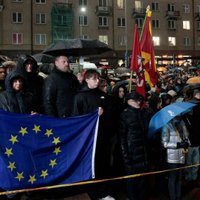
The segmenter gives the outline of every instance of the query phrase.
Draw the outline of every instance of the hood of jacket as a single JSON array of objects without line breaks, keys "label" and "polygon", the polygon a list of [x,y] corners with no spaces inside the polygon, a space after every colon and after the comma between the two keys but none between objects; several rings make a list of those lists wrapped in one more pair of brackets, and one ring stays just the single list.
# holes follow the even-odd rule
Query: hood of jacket
[{"label": "hood of jacket", "polygon": [[6,77],[5,82],[5,87],[7,91],[13,92],[12,83],[13,79],[20,78],[22,78],[23,82],[24,82],[25,79],[24,79],[23,75],[18,72],[19,71],[14,70],[9,73],[8,74]]},{"label": "hood of jacket", "polygon": [[16,66],[17,71],[18,71],[24,75],[28,74],[25,69],[25,63],[29,62],[30,60],[33,64],[33,72],[31,73],[37,73],[39,68],[39,65],[38,67],[37,62],[32,56],[28,55],[21,55],[18,59],[17,64],[17,68]]}]

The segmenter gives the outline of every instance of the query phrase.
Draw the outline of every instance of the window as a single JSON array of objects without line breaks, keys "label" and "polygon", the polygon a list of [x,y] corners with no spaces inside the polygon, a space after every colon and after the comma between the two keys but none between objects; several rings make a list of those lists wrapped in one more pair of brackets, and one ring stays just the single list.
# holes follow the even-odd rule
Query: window
[{"label": "window", "polygon": [[58,15],[57,18],[58,23],[59,21],[59,25],[66,25],[67,27],[67,16],[65,15]]},{"label": "window", "polygon": [[108,36],[106,35],[99,35],[99,40],[102,42],[106,43],[108,46]]},{"label": "window", "polygon": [[85,16],[81,15],[80,17],[79,15],[79,25],[84,26],[88,25],[88,23],[87,16]]},{"label": "window", "polygon": [[12,15],[12,19],[13,23],[22,23],[23,20],[22,13],[16,12],[15,11]]},{"label": "window", "polygon": [[190,30],[190,21],[183,21],[183,29],[188,30]]},{"label": "window", "polygon": [[23,34],[21,33],[13,33],[12,36],[12,44],[18,45],[19,44],[23,44]]},{"label": "window", "polygon": [[200,46],[200,37],[198,37],[197,40],[197,45]]},{"label": "window", "polygon": [[108,17],[99,17],[99,26],[106,26],[107,28],[108,24]]},{"label": "window", "polygon": [[185,37],[183,38],[184,42],[183,40],[184,46],[191,46],[191,41],[189,37]]},{"label": "window", "polygon": [[121,9],[124,9],[125,7],[125,0],[117,0],[117,7]]},{"label": "window", "polygon": [[35,44],[38,45],[45,45],[46,43],[46,34],[36,34],[35,37]]},{"label": "window", "polygon": [[117,18],[117,26],[120,27],[125,27],[125,18],[121,17],[119,18]]},{"label": "window", "polygon": [[46,24],[46,14],[39,13],[37,14],[36,15],[36,24]]},{"label": "window", "polygon": [[200,30],[200,21],[197,21],[197,30]]},{"label": "window", "polygon": [[153,41],[153,45],[156,46],[160,46],[160,37],[154,36],[152,37]]},{"label": "window", "polygon": [[174,12],[175,10],[175,5],[173,3],[169,3],[171,4],[168,4],[168,11],[170,11]]},{"label": "window", "polygon": [[38,4],[46,4],[46,0],[35,0],[35,3]]},{"label": "window", "polygon": [[89,36],[87,35],[81,35],[81,37],[80,35],[81,39],[89,39]]},{"label": "window", "polygon": [[137,10],[141,10],[142,8],[142,2],[137,0],[135,2],[135,9]]},{"label": "window", "polygon": [[108,4],[107,0],[99,0],[99,6],[105,7],[103,6],[108,6]]},{"label": "window", "polygon": [[159,11],[159,3],[155,2],[153,2],[152,5],[152,11]]},{"label": "window", "polygon": [[186,13],[190,13],[190,5],[188,4],[183,4],[183,12]]},{"label": "window", "polygon": [[12,0],[12,2],[20,2],[20,3],[24,1],[22,0]]},{"label": "window", "polygon": [[126,37],[123,35],[122,35],[118,37],[118,42],[119,46],[125,46],[126,44]]},{"label": "window", "polygon": [[174,20],[168,20],[168,29],[172,29],[172,30],[176,29],[176,21]]},{"label": "window", "polygon": [[135,22],[138,26],[138,28],[142,28],[143,26],[144,19],[142,18],[137,18],[135,21]]},{"label": "window", "polygon": [[154,19],[152,21],[152,28],[156,29],[160,28],[160,20]]},{"label": "window", "polygon": [[176,38],[174,37],[168,37],[168,45],[171,46],[176,46]]},{"label": "window", "polygon": [[87,0],[79,0],[79,5],[82,6],[86,6],[87,4]]},{"label": "window", "polygon": [[196,5],[196,12],[199,13],[200,13],[200,5]]}]

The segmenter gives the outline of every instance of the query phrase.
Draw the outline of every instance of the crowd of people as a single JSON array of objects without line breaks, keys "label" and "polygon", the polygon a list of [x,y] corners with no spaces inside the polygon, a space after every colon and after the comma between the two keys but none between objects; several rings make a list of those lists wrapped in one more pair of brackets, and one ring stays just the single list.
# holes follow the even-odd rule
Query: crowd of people
[{"label": "crowd of people", "polygon": [[[68,57],[65,55],[56,56],[53,68],[44,77],[40,73],[39,66],[34,58],[29,55],[21,55],[18,59],[16,66],[11,68],[2,64],[0,67],[0,109],[11,112],[33,115],[37,113],[60,118],[64,118],[91,113],[99,109],[100,118],[98,132],[95,160],[95,169],[96,179],[102,179],[142,173],[153,170],[168,169],[172,169],[168,174],[168,180],[169,196],[170,200],[180,200],[182,183],[183,178],[189,182],[195,182],[199,177],[198,166],[181,170],[173,170],[177,167],[200,163],[200,138],[199,134],[200,126],[200,84],[187,85],[187,80],[192,76],[199,76],[198,71],[189,73],[182,70],[169,74],[168,72],[160,74],[158,82],[152,89],[147,83],[145,89],[146,93],[145,98],[136,92],[134,87],[129,94],[126,80],[117,83],[107,77],[102,77],[100,73],[94,69],[89,69],[83,73],[73,74],[70,68]],[[142,200],[149,199],[155,189],[164,183],[165,176],[155,177],[154,185],[146,176],[139,176],[117,183],[104,182],[83,188],[88,194],[92,200],[100,199],[105,200],[115,200],[120,190],[123,190],[129,200]],[[148,138],[148,126],[152,116],[166,106],[178,101],[185,101],[197,104],[192,111],[180,116],[176,117],[165,126],[152,138]],[[136,77],[133,76],[131,82],[134,86],[136,83]]]}]

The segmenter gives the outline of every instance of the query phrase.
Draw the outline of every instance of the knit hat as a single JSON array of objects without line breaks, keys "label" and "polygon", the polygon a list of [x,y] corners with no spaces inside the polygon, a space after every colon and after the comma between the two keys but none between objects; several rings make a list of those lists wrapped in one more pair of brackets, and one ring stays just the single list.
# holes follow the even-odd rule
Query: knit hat
[{"label": "knit hat", "polygon": [[131,99],[134,100],[143,102],[144,101],[144,97],[135,91],[134,91],[130,93],[129,92],[126,96],[126,99],[127,101]]}]

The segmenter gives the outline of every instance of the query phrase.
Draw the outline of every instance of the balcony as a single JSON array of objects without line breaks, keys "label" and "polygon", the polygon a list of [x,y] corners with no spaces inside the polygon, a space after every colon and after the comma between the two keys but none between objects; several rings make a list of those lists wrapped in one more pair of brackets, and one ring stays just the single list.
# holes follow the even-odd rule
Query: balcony
[{"label": "balcony", "polygon": [[146,9],[142,8],[138,8],[140,9],[136,8],[138,9],[134,8],[132,14],[134,18],[145,18],[146,13]]},{"label": "balcony", "polygon": [[166,11],[166,17],[169,21],[169,19],[173,19],[177,20],[180,16],[180,11]]},{"label": "balcony", "polygon": [[110,16],[112,14],[112,10],[110,6],[96,6],[96,12],[97,16]]}]

